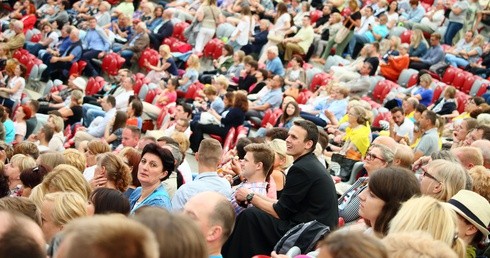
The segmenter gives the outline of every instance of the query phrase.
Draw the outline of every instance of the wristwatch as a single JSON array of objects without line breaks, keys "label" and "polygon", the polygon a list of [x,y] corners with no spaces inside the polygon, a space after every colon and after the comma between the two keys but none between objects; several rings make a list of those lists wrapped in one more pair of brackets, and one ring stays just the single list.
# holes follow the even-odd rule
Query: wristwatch
[{"label": "wristwatch", "polygon": [[251,202],[254,196],[254,193],[252,192],[248,194],[247,193],[246,200],[248,203],[252,203]]}]

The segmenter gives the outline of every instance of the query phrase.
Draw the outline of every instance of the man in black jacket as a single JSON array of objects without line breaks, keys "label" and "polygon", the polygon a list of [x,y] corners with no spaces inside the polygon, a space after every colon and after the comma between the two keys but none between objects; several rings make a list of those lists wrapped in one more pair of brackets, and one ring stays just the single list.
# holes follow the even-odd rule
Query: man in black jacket
[{"label": "man in black jacket", "polygon": [[171,23],[172,16],[173,14],[171,10],[166,9],[163,13],[162,17],[163,21],[160,25],[156,26],[152,31],[149,31],[150,42],[150,46],[154,49],[158,51],[159,46],[161,45],[164,39],[170,37],[173,33],[174,26],[172,22]]},{"label": "man in black jacket", "polygon": [[333,182],[326,170],[313,153],[318,139],[318,130],[315,124],[306,120],[296,121],[289,131],[289,135],[286,140],[287,154],[294,158],[294,163],[290,168],[286,178],[286,183],[281,196],[277,201],[261,195],[252,193],[248,188],[239,188],[236,193],[236,201],[243,201],[254,206],[243,211],[237,218],[234,231],[222,249],[222,253],[225,258],[248,258],[258,254],[270,254],[274,246],[287,231],[298,224],[315,220],[328,226],[332,230],[336,228],[338,220],[337,196]]}]

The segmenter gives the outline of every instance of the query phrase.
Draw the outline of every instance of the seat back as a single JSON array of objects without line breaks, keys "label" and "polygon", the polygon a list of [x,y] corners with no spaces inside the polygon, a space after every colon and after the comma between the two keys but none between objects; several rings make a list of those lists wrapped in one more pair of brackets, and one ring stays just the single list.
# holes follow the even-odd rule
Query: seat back
[{"label": "seat back", "polygon": [[462,90],[462,88],[465,82],[466,78],[465,76],[466,76],[464,72],[460,72],[456,74],[454,79],[452,83],[452,86],[459,90]]},{"label": "seat back", "polygon": [[442,93],[447,86],[446,84],[442,83],[438,83],[435,89],[434,89],[432,101],[431,102],[433,103],[437,101],[440,97]]},{"label": "seat back", "polygon": [[262,119],[261,127],[264,127],[265,128],[269,120],[273,113],[271,109],[267,109]]},{"label": "seat back", "polygon": [[233,146],[236,136],[236,130],[233,126],[228,132],[225,139],[223,143],[223,155],[225,155],[229,150],[233,148],[232,146]]},{"label": "seat back", "polygon": [[412,87],[417,84],[418,80],[418,73],[416,74],[412,74],[410,77],[406,87],[408,88]]},{"label": "seat back", "polygon": [[408,31],[404,31],[400,36],[401,42],[404,43],[410,44],[411,40],[412,31],[410,30],[406,30]]},{"label": "seat back", "polygon": [[463,73],[465,77],[465,81],[461,89],[465,94],[469,94],[472,88],[472,87],[476,80],[476,77],[471,73],[466,71]]},{"label": "seat back", "polygon": [[465,108],[465,106],[470,97],[470,96],[464,93],[464,92],[459,91],[456,93],[456,97],[457,107],[459,113],[463,113]]},{"label": "seat back", "polygon": [[156,97],[157,93],[156,89],[151,89],[150,91],[149,89],[145,97],[144,101],[148,103],[153,103],[154,98]]},{"label": "seat back", "polygon": [[446,84],[451,85],[453,81],[456,74],[457,69],[455,67],[449,66],[444,73],[442,79],[440,80]]},{"label": "seat back", "polygon": [[325,73],[317,73],[319,74],[315,74],[312,79],[310,85],[310,90],[314,92],[316,91],[318,87],[325,85],[328,83],[329,75]]}]

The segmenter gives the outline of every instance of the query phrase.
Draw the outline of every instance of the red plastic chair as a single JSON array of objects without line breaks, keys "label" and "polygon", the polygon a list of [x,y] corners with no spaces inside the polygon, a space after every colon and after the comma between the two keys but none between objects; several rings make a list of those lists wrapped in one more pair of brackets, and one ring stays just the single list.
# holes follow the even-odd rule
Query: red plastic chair
[{"label": "red plastic chair", "polygon": [[135,81],[135,82],[133,86],[133,90],[136,96],[137,95],[138,95],[143,85],[143,81],[139,79],[138,79],[136,80]]},{"label": "red plastic chair", "polygon": [[385,121],[390,121],[391,117],[391,112],[382,112],[384,113],[380,113],[374,118],[372,126],[375,127],[381,127],[380,122],[380,121],[384,120]]},{"label": "red plastic chair", "polygon": [[170,47],[174,42],[178,41],[178,39],[173,37],[167,37],[169,38],[165,38],[162,43],[163,44],[168,45]]},{"label": "red plastic chair", "polygon": [[32,36],[30,41],[33,43],[38,43],[42,38],[42,34],[36,34]]},{"label": "red plastic chair", "polygon": [[78,74],[80,75],[82,74],[84,70],[87,65],[87,62],[83,60],[79,60],[81,61],[78,61]]},{"label": "red plastic chair", "polygon": [[466,78],[465,75],[466,77],[465,73],[461,72],[460,72],[456,74],[454,79],[452,83],[452,84],[456,89],[461,90],[465,82]]},{"label": "red plastic chair", "polygon": [[146,61],[148,61],[151,65],[155,65],[154,66],[158,64],[158,60],[159,56],[158,52],[155,50],[150,48],[146,48],[142,53],[138,61],[139,66],[142,67],[146,68],[148,71],[149,69],[146,65]]},{"label": "red plastic chair", "polygon": [[400,36],[401,41],[402,43],[406,43],[410,44],[411,40],[411,36],[413,32],[410,30],[406,30],[408,31],[404,31]]},{"label": "red plastic chair", "polygon": [[192,46],[190,44],[180,41],[175,41],[170,47],[171,52],[185,53],[192,50]]},{"label": "red plastic chair", "polygon": [[234,140],[232,148],[234,148],[238,139],[242,137],[247,137],[249,129],[250,128],[243,126],[245,125],[241,125],[237,127],[236,128],[236,136]]},{"label": "red plastic chair", "polygon": [[158,117],[157,118],[156,125],[158,130],[159,129],[160,129],[163,123],[164,119],[168,112],[166,108],[163,108],[160,113]]},{"label": "red plastic chair", "polygon": [[173,37],[181,41],[187,42],[187,40],[184,35],[184,30],[191,25],[185,22],[179,22],[174,25],[172,37]]},{"label": "red plastic chair", "polygon": [[125,59],[118,54],[116,53],[110,53],[106,55],[105,55],[102,61],[102,71],[103,71],[112,76],[116,76],[117,75],[119,70],[122,66],[125,60]]},{"label": "red plastic chair", "polygon": [[466,104],[470,97],[470,96],[460,91],[457,91],[455,98],[456,96],[457,106],[458,104],[457,108],[459,113],[463,113],[465,108],[465,104]]},{"label": "red plastic chair", "polygon": [[152,89],[150,90],[149,90],[146,96],[144,101],[148,103],[152,103],[157,94],[157,93],[156,89]]},{"label": "red plastic chair", "polygon": [[271,116],[273,115],[273,111],[271,109],[267,109],[262,119],[262,122],[260,126],[265,128]]},{"label": "red plastic chair", "polygon": [[323,16],[323,12],[320,10],[315,10],[310,12],[310,18],[312,25],[314,22],[315,24],[317,20]]},{"label": "red plastic chair", "polygon": [[198,96],[197,95],[198,90],[202,90],[204,87],[204,85],[198,82],[195,83],[191,85],[190,85],[184,97],[186,99],[194,99]]},{"label": "red plastic chair", "polygon": [[88,80],[87,85],[85,90],[85,94],[88,96],[90,96],[96,93],[95,91],[94,93],[96,86],[97,82],[96,82],[94,77],[90,77]]},{"label": "red plastic chair", "polygon": [[311,82],[310,86],[310,90],[313,92],[317,90],[318,87],[325,85],[329,82],[330,78],[330,75],[326,73],[319,73],[315,75],[314,75]]},{"label": "red plastic chair", "polygon": [[433,97],[431,103],[433,103],[437,101],[446,87],[448,86],[442,83],[439,83],[434,90]]},{"label": "red plastic chair", "polygon": [[372,94],[372,100],[378,103],[382,103],[387,94],[392,90],[390,89],[397,88],[393,85],[397,85],[395,83],[388,80],[381,80],[383,81],[379,81],[374,88]]},{"label": "red plastic chair", "polygon": [[456,73],[458,69],[454,67],[450,66],[449,66],[444,73],[443,77],[442,77],[441,81],[446,84],[451,85],[456,75]]},{"label": "red plastic chair", "polygon": [[461,89],[461,91],[465,93],[465,94],[469,94],[473,85],[477,79],[472,73],[465,71],[463,73],[466,79]]},{"label": "red plastic chair", "polygon": [[77,62],[74,62],[71,67],[69,71],[69,76],[71,76],[75,74],[80,75],[78,72],[79,70],[79,66]]},{"label": "red plastic chair", "polygon": [[228,132],[225,139],[223,143],[223,154],[226,154],[229,150],[233,148],[234,141],[236,137],[236,130],[233,126]]},{"label": "red plastic chair", "polygon": [[480,97],[487,92],[487,87],[490,85],[487,83],[482,83],[479,88],[476,94],[476,96],[480,96]]},{"label": "red plastic chair", "polygon": [[218,38],[214,38],[205,45],[203,52],[203,56],[205,57],[217,59],[220,55],[221,56],[224,43],[220,40]]},{"label": "red plastic chair", "polygon": [[410,88],[417,84],[418,78],[418,74],[413,74],[409,79],[409,81],[407,83],[407,88]]}]

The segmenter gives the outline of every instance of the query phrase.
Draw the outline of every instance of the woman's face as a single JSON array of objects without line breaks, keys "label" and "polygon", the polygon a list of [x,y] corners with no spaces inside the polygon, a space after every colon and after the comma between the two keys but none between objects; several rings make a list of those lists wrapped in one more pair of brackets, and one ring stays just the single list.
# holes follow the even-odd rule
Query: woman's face
[{"label": "woman's face", "polygon": [[47,243],[50,243],[52,239],[56,234],[62,230],[62,226],[55,223],[52,215],[54,207],[54,202],[50,201],[45,201],[42,203],[41,212],[42,223],[41,227],[44,235],[44,237]]},{"label": "woman's face", "polygon": [[50,26],[46,25],[46,27],[45,25],[43,29],[45,33],[48,33],[52,31],[50,30],[52,30]]},{"label": "woman's face", "polygon": [[465,107],[465,111],[469,113],[477,109],[478,107],[473,99],[470,99],[466,102]]},{"label": "woman's face", "polygon": [[372,192],[371,191],[369,187],[360,193],[359,198],[360,199],[359,214],[361,217],[370,221],[372,226],[376,223],[375,222],[380,214],[385,204],[385,202],[378,197]]},{"label": "woman's face", "polygon": [[294,113],[296,109],[294,105],[292,104],[288,104],[286,109],[286,113],[288,116],[292,116]]},{"label": "woman's face", "polygon": [[155,17],[161,17],[163,13],[163,12],[161,8],[156,8],[154,12]]},{"label": "woman's face", "polygon": [[93,202],[94,197],[93,195],[89,201],[88,200],[87,207],[87,215],[89,216],[93,216],[95,213],[95,208]]},{"label": "woman's face", "polygon": [[292,58],[290,62],[293,67],[298,67],[298,63],[299,64],[296,60],[296,59],[293,58],[293,60]]},{"label": "woman's face", "polygon": [[355,109],[350,109],[348,112],[348,118],[349,124],[353,125],[357,125],[358,124],[357,121],[358,116],[356,114],[354,110]]},{"label": "woman's face", "polygon": [[382,152],[379,148],[375,147],[372,147],[366,154],[366,156],[364,160],[364,167],[367,171],[368,175],[379,169],[384,168],[387,166],[387,162],[383,159]]},{"label": "woman's face", "polygon": [[[5,165],[5,174],[8,178],[10,182],[19,181],[20,179],[20,169],[16,166],[15,166],[11,163],[9,163]],[[14,185],[13,187],[15,187]]]},{"label": "woman's face", "polygon": [[236,53],[235,54],[234,52],[233,57],[234,62],[239,63],[240,61],[239,55]]},{"label": "woman's face", "polygon": [[16,120],[24,120],[25,114],[23,110],[23,108],[18,108],[15,113],[15,116]]},{"label": "woman's face", "polygon": [[463,120],[460,125],[458,125],[454,126],[454,130],[453,134],[456,139],[460,142],[463,142],[465,139],[468,133],[468,128],[467,121]]},{"label": "woman's face", "polygon": [[96,165],[96,155],[87,147],[85,151],[85,155],[86,159],[87,167],[90,167]]},{"label": "woman's face", "polygon": [[391,5],[389,5],[391,10],[396,10],[398,4],[397,1],[394,1],[389,4]]},{"label": "woman's face", "polygon": [[438,178],[438,172],[433,169],[428,165],[422,167],[423,173],[422,172],[422,177],[420,179],[420,183],[421,193],[425,195],[433,195],[439,192],[440,192],[441,181]]},{"label": "woman's face", "polygon": [[21,69],[19,65],[17,65],[14,70],[14,75],[16,76],[20,76],[21,74]]},{"label": "woman's face", "polygon": [[167,173],[164,168],[162,162],[158,156],[150,153],[145,153],[145,154],[140,161],[138,169],[138,179],[142,185],[146,185],[150,186],[152,185],[159,184],[163,178],[167,175]]}]

